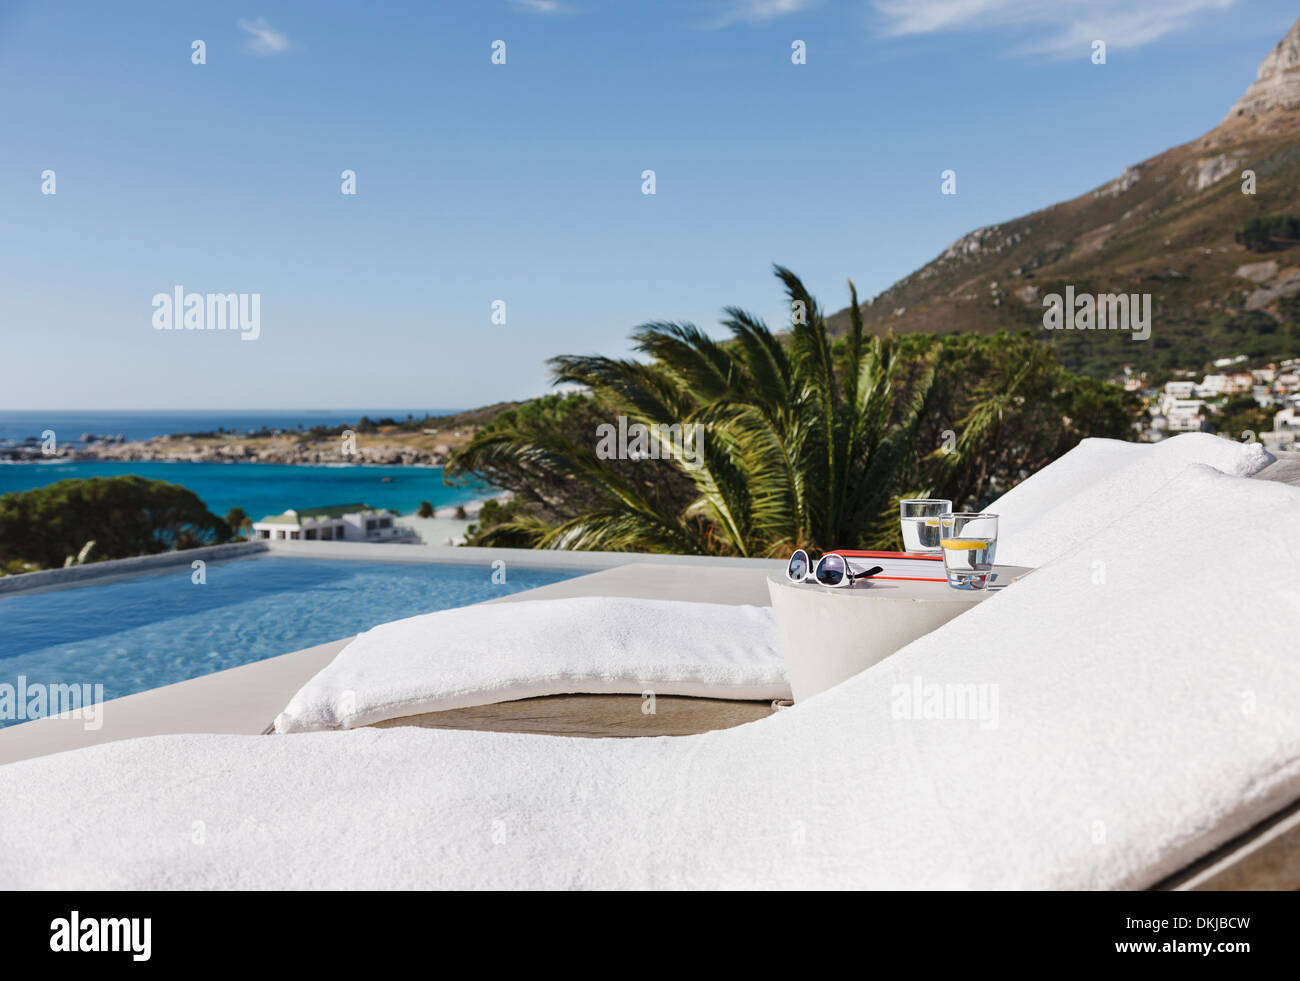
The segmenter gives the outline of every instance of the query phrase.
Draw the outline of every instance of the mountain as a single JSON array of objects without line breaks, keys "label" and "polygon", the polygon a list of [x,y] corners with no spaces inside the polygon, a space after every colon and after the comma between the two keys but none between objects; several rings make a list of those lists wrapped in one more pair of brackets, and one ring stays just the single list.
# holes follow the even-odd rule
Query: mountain
[{"label": "mountain", "polygon": [[[1250,221],[1290,214],[1300,220],[1300,23],[1299,19],[1260,65],[1257,77],[1219,125],[1204,136],[1132,166],[1110,182],[1083,195],[1004,223],[977,229],[952,243],[940,256],[861,306],[865,322],[873,332],[1036,330],[1054,344],[1067,367],[1098,376],[1112,375],[1123,363],[1160,373],[1179,367],[1198,369],[1218,356],[1245,354],[1251,358],[1300,356],[1300,240],[1284,224],[1261,236],[1266,252],[1249,251],[1236,239]],[[1044,330],[1044,297],[1070,286],[1078,293],[1150,293],[1153,312],[1151,338],[1144,343],[1121,331]],[[843,332],[849,313],[846,309],[829,318],[833,330]],[[1243,193],[1243,170],[1255,173],[1255,194]]]}]

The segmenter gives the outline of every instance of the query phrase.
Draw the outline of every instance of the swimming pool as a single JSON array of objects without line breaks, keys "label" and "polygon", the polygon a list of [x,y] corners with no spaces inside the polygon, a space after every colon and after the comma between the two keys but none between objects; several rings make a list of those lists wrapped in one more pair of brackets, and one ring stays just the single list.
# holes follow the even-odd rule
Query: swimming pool
[{"label": "swimming pool", "polygon": [[[504,583],[496,583],[489,564],[441,565],[314,559],[261,554],[206,564],[205,583],[195,583],[190,565],[180,565],[141,575],[40,592],[0,595],[0,685],[67,685],[103,685],[103,698],[119,697],[346,637],[383,622],[468,604],[572,578],[580,569],[509,568]],[[0,727],[27,720],[0,713]]]}]

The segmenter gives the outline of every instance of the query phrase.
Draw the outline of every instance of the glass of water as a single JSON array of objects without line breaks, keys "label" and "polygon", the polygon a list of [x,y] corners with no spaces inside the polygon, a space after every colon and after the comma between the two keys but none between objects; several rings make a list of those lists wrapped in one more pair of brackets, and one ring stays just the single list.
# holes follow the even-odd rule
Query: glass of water
[{"label": "glass of water", "polygon": [[935,552],[940,550],[940,517],[953,511],[951,500],[935,499],[902,499],[900,503],[900,515],[903,543],[905,552]]},{"label": "glass of water", "polygon": [[988,588],[995,559],[998,533],[998,515],[982,513],[951,513],[940,517],[940,544],[949,585],[956,589],[979,590]]}]

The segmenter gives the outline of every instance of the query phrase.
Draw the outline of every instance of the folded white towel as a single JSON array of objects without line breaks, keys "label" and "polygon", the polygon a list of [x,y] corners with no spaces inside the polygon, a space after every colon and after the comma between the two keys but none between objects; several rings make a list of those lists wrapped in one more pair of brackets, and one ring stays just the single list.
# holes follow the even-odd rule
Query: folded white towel
[{"label": "folded white towel", "polygon": [[1244,477],[1253,475],[1277,459],[1259,442],[1244,443],[1208,433],[1183,433],[1152,444],[1139,444],[1147,446],[1153,458],[1203,464],[1230,475]]},{"label": "folded white towel", "polygon": [[761,700],[790,697],[771,609],[765,607],[607,597],[582,598],[485,604],[433,613],[380,625],[358,636],[294,696],[274,725],[280,733],[363,726],[386,719],[537,696],[576,693],[644,693]]},{"label": "folded white towel", "polygon": [[[999,561],[1022,564],[1003,551],[1003,543],[1011,543],[1024,528],[1097,483],[1132,465],[1143,462],[1169,467],[1177,463],[1201,463],[1233,476],[1250,476],[1275,460],[1259,443],[1239,443],[1206,433],[1184,433],[1152,445],[1097,438],[1084,439],[1073,449],[1027,478],[983,510],[999,515]],[[1127,500],[1119,499],[1116,507],[1105,510],[1104,520],[1092,527],[1093,532],[1125,513],[1138,501],[1131,495]]]},{"label": "folded white towel", "polygon": [[1010,533],[1000,530],[996,559],[999,563],[1037,568],[1078,546],[1130,512],[1187,471],[1189,464],[1177,459],[1155,458],[1139,453],[1130,463],[1107,475],[1083,484],[1080,490],[1054,506],[1048,507],[1025,524],[1013,525]]}]

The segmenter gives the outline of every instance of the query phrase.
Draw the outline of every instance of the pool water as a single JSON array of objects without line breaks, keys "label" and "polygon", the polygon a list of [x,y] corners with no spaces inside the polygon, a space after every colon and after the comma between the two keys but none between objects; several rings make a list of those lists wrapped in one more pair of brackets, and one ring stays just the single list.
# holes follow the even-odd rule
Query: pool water
[{"label": "pool water", "polygon": [[[537,568],[506,568],[504,583],[494,583],[491,565],[437,565],[313,559],[258,555],[206,564],[206,583],[194,584],[190,565],[180,565],[144,575],[68,588],[0,596],[0,685],[39,684],[103,685],[104,698],[115,698],[339,639],[388,621],[473,603],[572,578],[581,571]],[[0,717],[0,727],[26,720]]]}]

